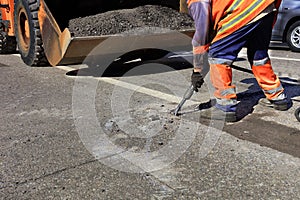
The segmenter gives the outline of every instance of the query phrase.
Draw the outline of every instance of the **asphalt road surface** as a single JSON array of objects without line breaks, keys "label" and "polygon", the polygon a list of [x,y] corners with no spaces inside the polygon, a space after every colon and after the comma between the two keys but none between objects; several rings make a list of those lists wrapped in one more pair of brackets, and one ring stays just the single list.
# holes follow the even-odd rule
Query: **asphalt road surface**
[{"label": "asphalt road surface", "polygon": [[[300,106],[300,88],[297,81],[300,77],[300,54],[294,53],[284,48],[271,48],[270,53],[274,69],[285,81],[284,86],[293,103],[288,111],[280,112],[256,104],[263,95],[251,74],[235,69],[233,79],[238,91],[240,119],[237,123],[227,123],[201,119],[201,111],[193,111],[194,107],[200,104],[205,107],[210,99],[211,87],[208,80],[204,87],[187,102],[182,109],[183,114],[177,117],[170,114],[170,110],[176,107],[188,86],[191,69],[174,55],[164,58],[164,62],[133,59],[128,55],[126,61],[117,61],[104,72],[101,66],[74,65],[51,67],[29,67],[24,64],[18,55],[0,55],[1,104],[0,121],[1,146],[0,173],[0,199],[7,199],[286,199],[300,199],[300,124],[294,116],[294,110]],[[245,52],[241,52],[240,59],[234,64],[245,69],[249,69],[245,57]],[[189,59],[191,54],[181,54]],[[177,66],[176,70],[168,66]]]}]

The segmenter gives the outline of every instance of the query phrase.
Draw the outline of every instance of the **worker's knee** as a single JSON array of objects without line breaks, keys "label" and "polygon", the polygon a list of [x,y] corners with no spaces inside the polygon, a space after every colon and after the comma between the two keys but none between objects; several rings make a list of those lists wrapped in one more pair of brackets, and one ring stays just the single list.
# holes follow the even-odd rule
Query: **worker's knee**
[{"label": "worker's knee", "polygon": [[256,50],[248,49],[247,55],[248,53],[248,59],[251,65],[253,65],[257,66],[266,64],[269,59],[269,56],[267,50]]},{"label": "worker's knee", "polygon": [[208,58],[209,64],[213,65],[211,64],[215,64],[230,65],[228,66],[232,65],[233,61],[228,59],[220,58],[216,58],[210,57]]},{"label": "worker's knee", "polygon": [[265,57],[265,58],[258,60],[253,60],[252,65],[253,66],[263,66],[270,63],[270,61],[269,57]]}]

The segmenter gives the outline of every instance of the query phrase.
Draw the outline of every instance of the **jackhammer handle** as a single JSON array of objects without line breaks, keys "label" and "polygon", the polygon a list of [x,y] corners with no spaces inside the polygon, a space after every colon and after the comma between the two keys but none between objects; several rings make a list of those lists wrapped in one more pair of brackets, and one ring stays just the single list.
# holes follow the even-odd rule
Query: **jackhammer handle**
[{"label": "jackhammer handle", "polygon": [[187,100],[191,98],[195,91],[193,86],[192,83],[185,93],[183,98]]},{"label": "jackhammer handle", "polygon": [[174,113],[177,117],[178,113],[183,105],[186,101],[187,100],[191,98],[194,93],[194,88],[192,84],[191,85],[187,90],[184,95],[183,98],[174,111]]}]

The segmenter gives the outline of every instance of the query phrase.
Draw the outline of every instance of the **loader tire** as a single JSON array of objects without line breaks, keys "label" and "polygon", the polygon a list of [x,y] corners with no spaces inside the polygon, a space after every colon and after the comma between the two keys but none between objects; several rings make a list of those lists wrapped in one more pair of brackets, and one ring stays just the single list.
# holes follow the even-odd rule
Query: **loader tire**
[{"label": "loader tire", "polygon": [[16,38],[12,36],[8,36],[5,32],[1,32],[0,35],[0,54],[8,54],[15,53],[16,51],[17,42],[16,44]]},{"label": "loader tire", "polygon": [[43,45],[38,18],[39,0],[15,0],[15,10],[14,14],[15,26],[16,38],[18,46],[19,52],[24,63],[30,66],[42,66],[49,65],[45,55]]},{"label": "loader tire", "polygon": [[[13,36],[8,36],[6,32],[4,31],[5,29],[4,24],[0,23],[1,28],[0,33],[0,54],[6,54],[15,53],[16,51],[16,38]],[[2,12],[0,12],[0,20],[2,20]]]}]

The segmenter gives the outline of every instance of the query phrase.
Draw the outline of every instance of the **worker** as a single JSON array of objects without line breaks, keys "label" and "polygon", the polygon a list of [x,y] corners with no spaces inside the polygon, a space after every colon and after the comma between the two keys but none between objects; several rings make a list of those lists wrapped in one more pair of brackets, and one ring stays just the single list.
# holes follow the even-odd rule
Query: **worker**
[{"label": "worker", "polygon": [[232,81],[232,70],[231,66],[237,58],[238,54],[243,47],[247,47],[247,56],[254,75],[259,85],[262,89],[266,97],[259,101],[260,104],[271,107],[277,110],[288,110],[288,101],[283,88],[278,77],[274,73],[268,53],[268,49],[270,41],[272,30],[276,17],[276,11],[279,7],[281,0],[254,0],[250,1],[242,0],[187,0],[187,4],[189,12],[195,23],[195,33],[192,40],[194,59],[193,63],[194,67],[191,77],[191,81],[196,91],[200,88],[203,83],[203,65],[206,53],[208,53],[208,59],[210,67],[210,78],[215,90],[214,95],[216,99],[216,103],[209,109],[202,111],[201,117],[206,118],[224,120],[228,122],[234,122],[238,120],[237,115],[237,101],[236,88]]}]

